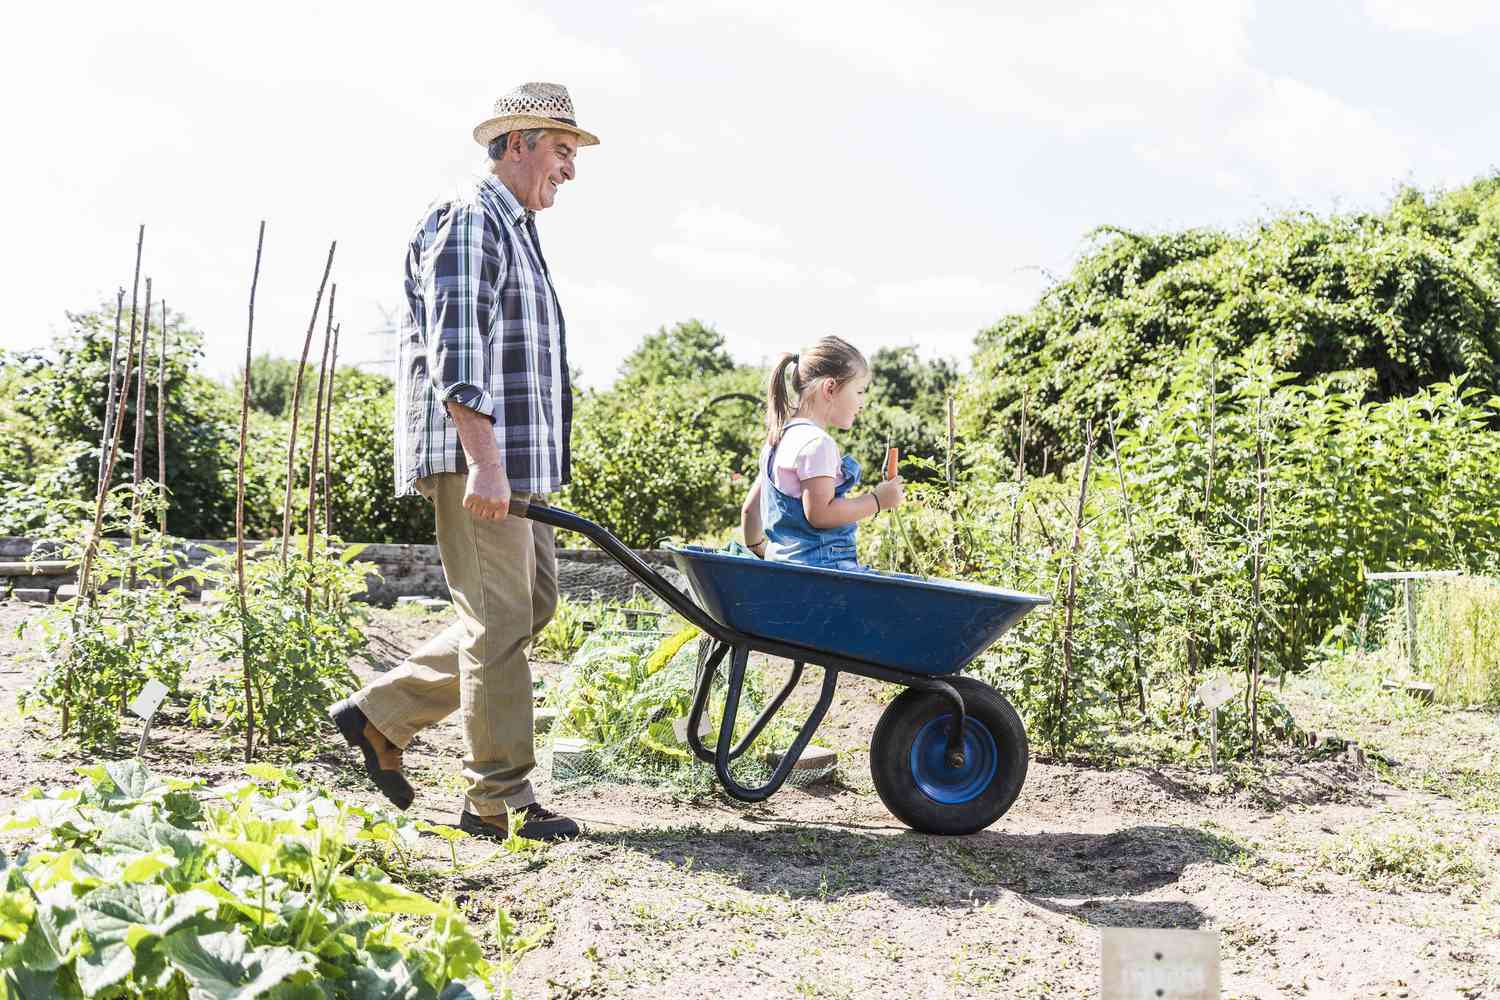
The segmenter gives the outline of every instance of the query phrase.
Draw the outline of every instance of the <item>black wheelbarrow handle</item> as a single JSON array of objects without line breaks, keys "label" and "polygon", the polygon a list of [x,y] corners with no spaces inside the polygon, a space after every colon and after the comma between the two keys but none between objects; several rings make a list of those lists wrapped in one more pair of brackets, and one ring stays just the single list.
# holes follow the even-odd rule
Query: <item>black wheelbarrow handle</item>
[{"label": "black wheelbarrow handle", "polygon": [[704,632],[718,638],[727,640],[739,637],[728,635],[726,629],[652,567],[633,550],[601,525],[573,513],[544,504],[535,504],[525,500],[511,500],[508,514],[582,534],[614,558],[676,612]]}]

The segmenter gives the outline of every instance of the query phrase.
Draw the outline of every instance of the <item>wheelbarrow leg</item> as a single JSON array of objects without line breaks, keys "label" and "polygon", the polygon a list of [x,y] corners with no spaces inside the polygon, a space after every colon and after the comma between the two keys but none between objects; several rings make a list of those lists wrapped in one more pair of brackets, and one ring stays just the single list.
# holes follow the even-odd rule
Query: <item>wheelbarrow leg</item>
[{"label": "wheelbarrow leg", "polygon": [[[819,699],[791,745],[765,784],[757,787],[747,787],[736,781],[728,770],[732,755],[733,731],[750,651],[747,646],[735,646],[725,692],[726,702],[715,753],[709,755],[721,783],[731,796],[742,801],[755,802],[766,799],[784,784],[831,704],[836,688],[838,672],[826,668]],[[687,735],[691,746],[700,757],[707,753],[698,739],[694,719],[701,716],[713,670],[707,670],[700,685]],[[717,667],[717,652],[712,664]],[[782,700],[789,690],[784,688]]]},{"label": "wheelbarrow leg", "polygon": [[730,648],[729,643],[717,641],[707,659],[699,668],[694,699],[689,713],[686,736],[690,748],[696,757],[705,763],[714,764],[715,754],[703,746],[698,734],[701,726],[712,682],[722,661]]}]

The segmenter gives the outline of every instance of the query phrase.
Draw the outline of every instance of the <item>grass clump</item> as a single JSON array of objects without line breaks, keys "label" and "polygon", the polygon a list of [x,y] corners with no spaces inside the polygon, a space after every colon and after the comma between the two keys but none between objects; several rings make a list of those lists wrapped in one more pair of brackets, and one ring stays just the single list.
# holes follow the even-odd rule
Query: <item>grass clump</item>
[{"label": "grass clump", "polygon": [[1455,890],[1476,896],[1488,881],[1487,868],[1466,841],[1450,836],[1444,837],[1431,822],[1416,822],[1392,829],[1368,827],[1348,830],[1320,849],[1320,862],[1326,868],[1355,878],[1370,887],[1387,891],[1406,890],[1434,892]]},{"label": "grass clump", "polygon": [[1432,683],[1436,702],[1453,705],[1500,705],[1500,582],[1481,576],[1431,580],[1422,590],[1416,616],[1417,673],[1420,679]]}]

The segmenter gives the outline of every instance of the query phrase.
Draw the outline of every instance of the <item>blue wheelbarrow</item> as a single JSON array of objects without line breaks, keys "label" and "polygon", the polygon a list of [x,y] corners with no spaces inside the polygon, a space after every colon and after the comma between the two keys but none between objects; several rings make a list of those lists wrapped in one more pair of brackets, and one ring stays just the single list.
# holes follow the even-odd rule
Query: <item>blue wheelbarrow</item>
[{"label": "blue wheelbarrow", "polygon": [[[1048,598],[973,584],[870,572],[850,572],[749,558],[692,546],[669,548],[676,566],[688,580],[697,600],[690,599],[605,528],[560,508],[515,501],[509,513],[584,535],[604,550],[676,612],[713,639],[713,647],[697,681],[685,736],[695,756],[712,765],[726,792],[743,802],[763,801],[782,786],[832,703],[839,673],[846,672],[899,684],[908,688],[888,705],[871,736],[870,764],[874,785],[884,804],[901,821],[918,831],[948,835],[968,834],[988,827],[1007,811],[1020,793],[1027,769],[1028,745],[1023,723],[1011,704],[991,686],[957,674],[1030,610],[1048,602]],[[749,788],[732,777],[730,764],[745,753],[790,696],[808,663],[824,669],[818,702],[764,784]],[[736,744],[733,737],[749,656],[754,650],[793,661],[791,676]],[[711,687],[727,656],[729,665],[716,747],[710,750],[698,738]]]}]

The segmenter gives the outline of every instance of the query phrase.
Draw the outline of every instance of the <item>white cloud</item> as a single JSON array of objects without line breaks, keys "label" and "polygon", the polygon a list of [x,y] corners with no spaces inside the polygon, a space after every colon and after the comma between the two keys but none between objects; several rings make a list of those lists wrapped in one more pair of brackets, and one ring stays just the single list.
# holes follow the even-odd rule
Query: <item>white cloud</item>
[{"label": "white cloud", "polygon": [[1365,14],[1382,27],[1396,31],[1423,34],[1462,36],[1480,30],[1500,26],[1500,6],[1490,0],[1365,0]]},{"label": "white cloud", "polygon": [[801,273],[792,264],[776,255],[748,249],[728,249],[681,243],[666,243],[653,248],[653,257],[685,277],[726,282],[747,287],[764,286],[786,287],[797,282]]},{"label": "white cloud", "polygon": [[1033,274],[1028,278],[1018,274],[1015,278],[1001,281],[982,278],[969,274],[934,275],[918,279],[882,284],[875,289],[872,302],[882,310],[923,315],[973,315],[976,324],[989,322],[1002,313],[1026,308],[1034,302],[1041,289],[1040,274]]},{"label": "white cloud", "polygon": [[759,222],[719,205],[702,205],[694,202],[684,204],[674,220],[674,229],[678,236],[691,244],[717,248],[778,247],[784,243],[784,235],[774,226]]},{"label": "white cloud", "polygon": [[937,92],[977,110],[1056,122],[1067,130],[1092,131],[1123,123],[1148,121],[1165,105],[1177,105],[1213,95],[1247,62],[1251,0],[1167,0],[1150,7],[1087,0],[1028,7],[1004,5],[902,4],[889,0],[662,0],[645,9],[662,23],[682,27],[717,19],[736,30],[756,26],[808,48],[830,54],[856,69],[893,76],[905,88]]},{"label": "white cloud", "polygon": [[1360,196],[1383,192],[1412,167],[1414,150],[1412,141],[1399,130],[1383,122],[1374,112],[1354,106],[1314,86],[1287,77],[1259,81],[1250,110],[1227,129],[1224,139],[1231,152],[1275,179],[1284,191],[1299,193],[1343,193]]}]

